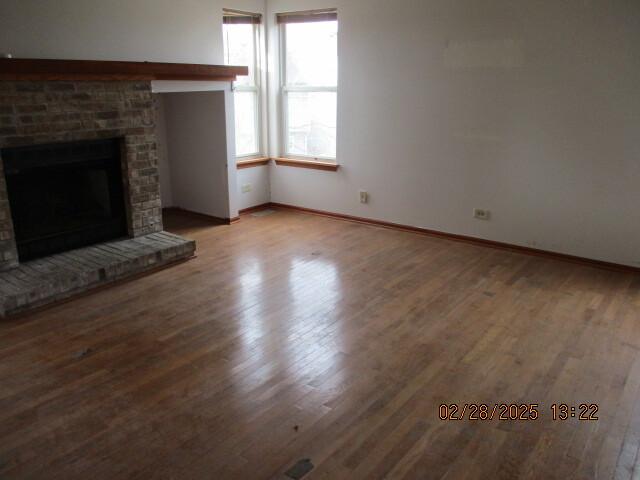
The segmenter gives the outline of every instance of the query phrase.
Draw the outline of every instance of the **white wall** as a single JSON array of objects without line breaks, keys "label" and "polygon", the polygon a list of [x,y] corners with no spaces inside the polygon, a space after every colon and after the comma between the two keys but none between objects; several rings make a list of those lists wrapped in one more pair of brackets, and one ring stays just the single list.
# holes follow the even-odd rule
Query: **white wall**
[{"label": "white wall", "polygon": [[[228,83],[214,82],[153,81],[152,86],[156,100],[156,137],[157,141],[162,203],[163,207],[176,206],[192,210],[188,205],[193,205],[193,201],[187,201],[184,194],[174,195],[174,183],[179,182],[185,186],[191,183],[196,185],[204,179],[200,177],[204,162],[213,162],[208,168],[224,165],[224,174],[220,173],[215,175],[228,180],[228,200],[223,218],[237,218],[240,209],[268,202],[269,188],[269,173],[243,175],[236,169],[235,146],[235,130],[233,104],[233,94]],[[194,100],[202,97],[191,95],[173,96],[174,93],[188,93],[206,94],[217,93],[222,96],[214,107],[208,102],[201,104]],[[167,98],[172,94],[173,113],[171,123],[167,119]],[[250,182],[253,190],[241,197],[240,182],[245,183]],[[180,134],[180,141],[185,142],[187,138],[190,143],[185,146],[176,145],[168,146]],[[193,121],[202,122],[197,128],[189,127]],[[215,202],[215,210],[221,210],[219,197]],[[209,128],[216,129],[215,134],[205,134]],[[171,131],[171,125],[177,125],[177,131]],[[206,197],[210,202],[212,197],[208,193]],[[181,103],[181,99],[188,99],[187,103]],[[209,155],[212,150],[216,151],[216,155]],[[201,134],[206,138],[198,138]],[[255,199],[260,203],[252,203]],[[192,111],[190,105],[194,106]]]},{"label": "white wall", "polygon": [[[238,190],[237,197],[239,201],[239,210],[255,206],[262,205],[271,201],[270,188],[270,166],[262,166],[243,169],[237,171],[237,178]],[[248,192],[242,192],[242,185],[250,185],[252,189]]]},{"label": "white wall", "polygon": [[[269,18],[280,11],[336,6],[339,10],[339,81],[337,157],[342,169],[335,173],[274,166],[271,177],[272,201],[400,223],[625,264],[640,266],[640,5],[636,0],[530,0],[397,0],[268,0]],[[490,222],[471,218],[474,206],[492,210]],[[277,64],[277,40],[274,29],[270,33],[270,65]],[[371,204],[358,204],[358,189],[370,191]],[[272,70],[270,80],[271,98],[276,99],[277,69]],[[271,130],[271,155],[279,155],[278,138]],[[271,123],[278,121],[276,100],[271,101]]]},{"label": "white wall", "polygon": [[230,184],[235,189],[236,182],[235,171],[235,153],[233,145],[229,145],[228,134],[233,138],[233,116],[230,117],[231,125],[229,129],[225,103],[232,97],[229,91],[209,92],[168,93],[159,95],[164,96],[164,108],[166,127],[166,139],[170,170],[170,177],[173,205],[188,210],[221,218],[232,218],[237,215],[236,194],[228,189]]},{"label": "white wall", "polygon": [[47,0],[1,0],[0,5],[0,52],[11,52],[14,57],[141,61],[152,61],[223,64],[222,34],[222,7],[228,7],[261,12],[264,7],[263,0]]}]

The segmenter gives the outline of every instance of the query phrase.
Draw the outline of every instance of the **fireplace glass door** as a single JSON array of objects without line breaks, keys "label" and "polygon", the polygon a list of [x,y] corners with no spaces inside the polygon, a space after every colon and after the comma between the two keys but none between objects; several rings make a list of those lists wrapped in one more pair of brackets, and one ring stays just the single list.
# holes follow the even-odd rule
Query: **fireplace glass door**
[{"label": "fireplace glass door", "polygon": [[2,149],[1,152],[17,246],[20,261],[32,259],[126,236],[127,226],[121,166],[121,139],[85,141]]}]

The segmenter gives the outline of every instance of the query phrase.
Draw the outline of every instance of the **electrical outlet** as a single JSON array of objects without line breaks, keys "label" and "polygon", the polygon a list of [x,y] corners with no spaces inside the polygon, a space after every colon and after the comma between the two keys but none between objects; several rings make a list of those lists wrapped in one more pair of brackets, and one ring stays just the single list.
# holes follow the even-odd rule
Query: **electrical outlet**
[{"label": "electrical outlet", "polygon": [[243,184],[242,187],[242,193],[247,193],[251,191],[252,189],[252,185],[250,184]]},{"label": "electrical outlet", "polygon": [[488,210],[476,208],[473,212],[474,217],[478,219],[485,220],[489,220],[490,216],[490,211]]},{"label": "electrical outlet", "polygon": [[369,195],[367,191],[365,191],[361,190],[360,192],[359,190],[359,195],[360,203],[366,204],[367,202],[368,204],[369,196]]}]

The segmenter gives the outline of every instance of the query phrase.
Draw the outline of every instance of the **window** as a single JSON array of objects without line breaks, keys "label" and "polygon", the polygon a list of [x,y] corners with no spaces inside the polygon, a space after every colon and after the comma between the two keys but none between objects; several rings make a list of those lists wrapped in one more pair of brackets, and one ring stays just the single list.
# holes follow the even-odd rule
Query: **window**
[{"label": "window", "polygon": [[338,30],[337,13],[334,9],[278,14],[281,38],[282,114],[283,119],[282,146],[283,155],[287,157],[307,157],[323,159],[336,159],[336,132],[337,80],[338,67],[337,54],[337,36]]},{"label": "window", "polygon": [[249,67],[249,76],[240,76],[234,86],[235,127],[236,139],[236,157],[242,157],[257,156],[261,154],[260,99],[259,47],[259,27],[261,19],[261,15],[241,12],[225,9],[223,15],[224,54],[226,65],[245,65]]}]

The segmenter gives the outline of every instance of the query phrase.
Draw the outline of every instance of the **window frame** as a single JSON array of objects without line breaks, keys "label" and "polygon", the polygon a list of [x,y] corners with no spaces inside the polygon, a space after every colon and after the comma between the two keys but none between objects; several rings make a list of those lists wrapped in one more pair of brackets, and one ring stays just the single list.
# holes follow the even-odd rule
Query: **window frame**
[{"label": "window frame", "polygon": [[337,164],[337,127],[336,130],[336,155],[331,157],[327,156],[310,155],[296,154],[288,152],[288,133],[289,129],[288,118],[288,93],[309,92],[315,93],[330,92],[336,93],[336,118],[337,116],[338,78],[335,86],[295,86],[287,84],[286,59],[286,29],[287,23],[278,23],[279,49],[280,101],[280,123],[282,127],[280,130],[281,153],[281,157],[293,159],[311,160],[315,160]]},{"label": "window frame", "polygon": [[[255,136],[257,151],[250,153],[239,155],[236,150],[236,158],[246,160],[257,158],[262,158],[264,155],[264,146],[262,100],[262,93],[261,82],[262,78],[261,61],[261,22],[252,23],[254,58],[253,73],[253,84],[249,85],[240,85],[235,82],[231,82],[231,89],[234,95],[234,104],[235,102],[236,92],[253,92],[255,100],[254,118]],[[228,66],[228,42],[225,37],[223,43],[225,62]],[[261,18],[261,14],[247,12],[248,16]],[[239,13],[238,11],[229,9],[223,9],[223,16],[226,11],[230,12]],[[223,23],[223,36],[227,37],[225,32],[226,24]],[[234,119],[236,114],[234,110]]]}]

